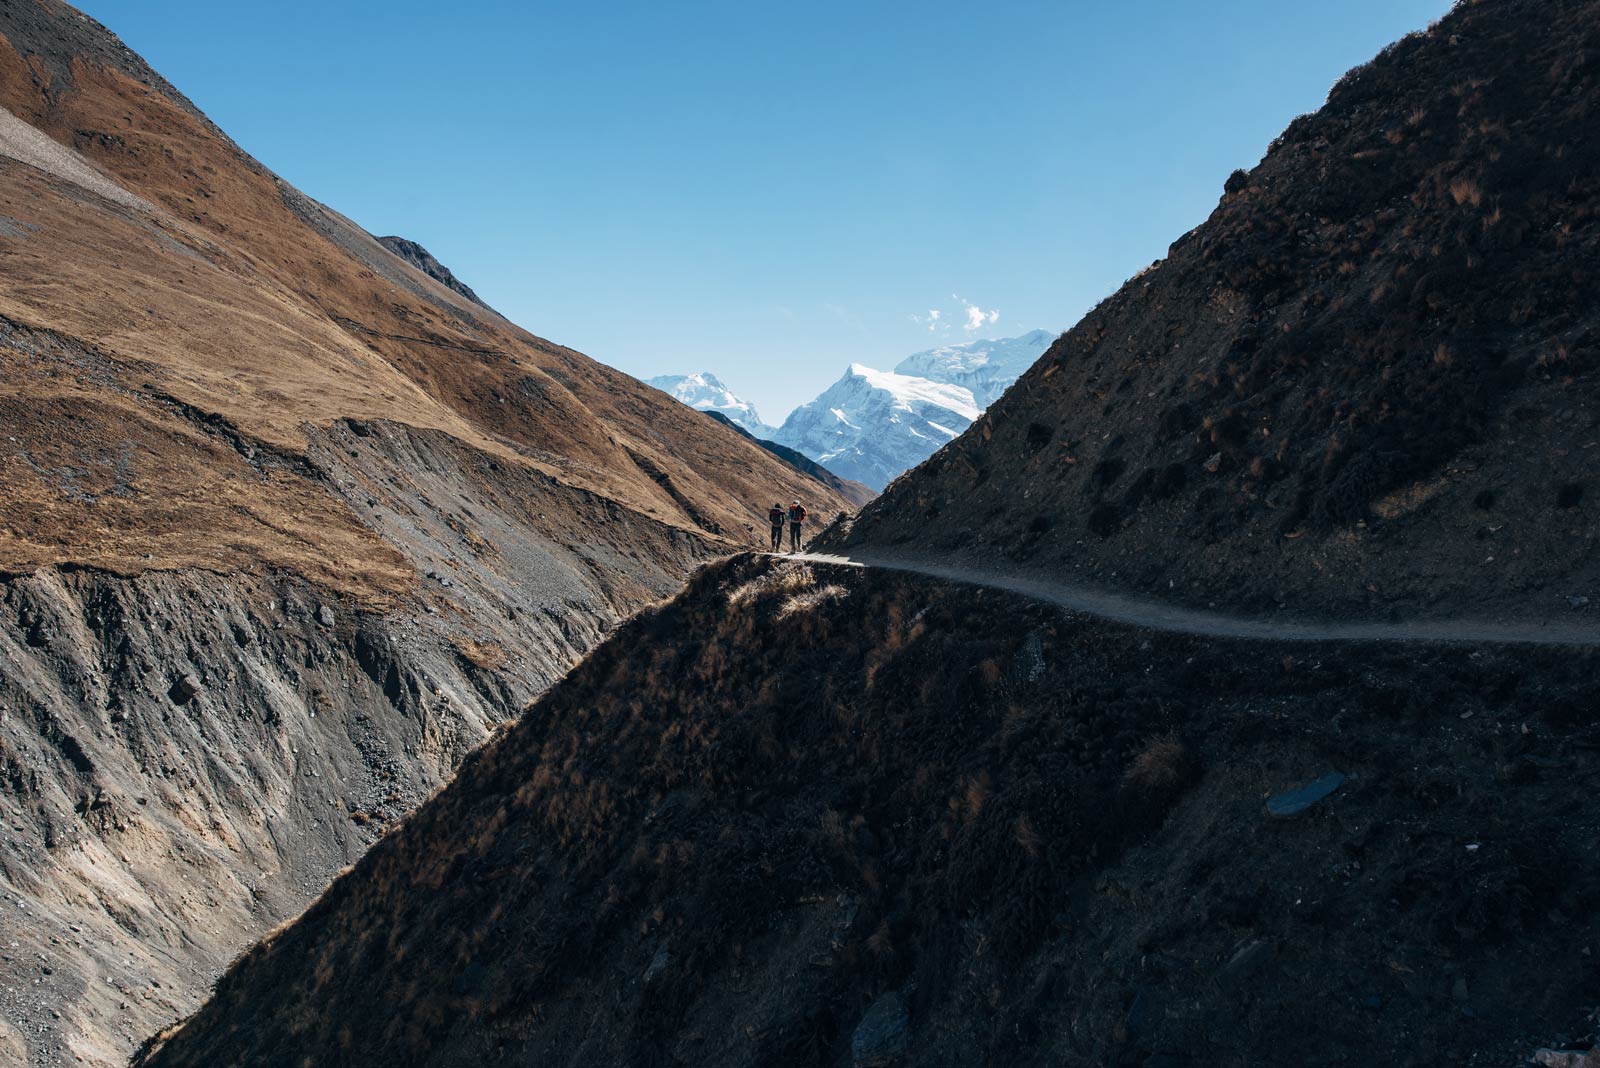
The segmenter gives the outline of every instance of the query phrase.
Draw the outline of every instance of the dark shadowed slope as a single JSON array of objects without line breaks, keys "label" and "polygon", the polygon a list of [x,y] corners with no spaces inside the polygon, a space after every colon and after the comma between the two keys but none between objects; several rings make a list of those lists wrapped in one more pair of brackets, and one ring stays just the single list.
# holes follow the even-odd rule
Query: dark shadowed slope
[{"label": "dark shadowed slope", "polygon": [[848,543],[959,557],[1207,606],[1375,617],[1470,608],[1546,617],[1599,609],[1600,423],[1595,370],[1600,357],[1600,141],[1592,135],[1600,96],[1600,5],[1593,0],[1485,0],[1461,5],[1436,27],[1402,40],[1334,86],[1325,109],[1294,121],[1253,171],[1234,174],[1213,216],[1069,331],[971,430],[867,506]]},{"label": "dark shadowed slope", "polygon": [[[743,557],[701,572],[677,601],[632,623],[466,765],[450,787],[378,846],[296,923],[248,952],[219,984],[214,1000],[144,1061],[144,1068],[341,1064],[352,1068],[529,1065],[849,1066],[882,1062],[912,1065],[1262,1065],[1281,1063],[1287,1042],[1295,1064],[1512,1064],[1557,1034],[1581,1034],[1597,965],[1574,950],[1599,934],[1600,879],[1583,857],[1597,830],[1593,652],[1240,643],[1126,630],[1004,594],[875,571]],[[1334,773],[1347,777],[1336,791],[1293,819],[1269,815],[1266,799]]]}]

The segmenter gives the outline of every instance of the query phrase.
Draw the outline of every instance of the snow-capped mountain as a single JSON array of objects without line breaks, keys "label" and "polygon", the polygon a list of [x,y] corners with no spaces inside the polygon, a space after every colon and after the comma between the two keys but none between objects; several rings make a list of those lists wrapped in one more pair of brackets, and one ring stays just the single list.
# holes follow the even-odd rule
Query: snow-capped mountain
[{"label": "snow-capped mountain", "polygon": [[965,430],[982,411],[967,388],[852,364],[843,377],[815,400],[794,410],[771,439],[811,457],[839,476],[859,481],[876,490]]},{"label": "snow-capped mountain", "polygon": [[664,375],[648,379],[647,384],[671,395],[682,402],[698,409],[717,411],[759,439],[771,439],[776,429],[761,420],[754,406],[735,395],[710,372],[688,375]]},{"label": "snow-capped mountain", "polygon": [[893,478],[918,464],[963,430],[1045,352],[1058,335],[1039,329],[1017,338],[973,341],[941,347],[909,356],[888,373],[854,363],[844,377],[813,401],[796,409],[771,439],[803,453],[835,473],[880,491]]},{"label": "snow-capped mountain", "polygon": [[896,373],[964,387],[969,390],[980,408],[986,408],[1001,396],[1008,387],[1042,355],[1055,340],[1056,332],[1037,330],[1019,337],[993,340],[979,340],[940,347],[911,355],[894,367]]}]

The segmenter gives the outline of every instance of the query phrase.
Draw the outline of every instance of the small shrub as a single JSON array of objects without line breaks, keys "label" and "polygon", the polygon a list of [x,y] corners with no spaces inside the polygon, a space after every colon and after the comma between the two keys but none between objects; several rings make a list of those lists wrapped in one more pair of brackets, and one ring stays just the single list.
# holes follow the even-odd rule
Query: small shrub
[{"label": "small shrub", "polygon": [[1482,202],[1482,190],[1476,181],[1465,176],[1458,176],[1449,183],[1449,191],[1452,198],[1457,205],[1469,204],[1474,207],[1480,206]]},{"label": "small shrub", "polygon": [[1172,793],[1186,785],[1192,774],[1192,765],[1188,749],[1176,735],[1168,733],[1151,738],[1134,757],[1124,775],[1124,782],[1127,787],[1141,794],[1158,796]]}]

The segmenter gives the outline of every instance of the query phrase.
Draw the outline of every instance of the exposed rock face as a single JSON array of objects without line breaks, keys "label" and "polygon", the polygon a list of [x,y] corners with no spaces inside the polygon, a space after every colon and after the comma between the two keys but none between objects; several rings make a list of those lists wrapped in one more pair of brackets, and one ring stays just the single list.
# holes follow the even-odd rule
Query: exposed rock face
[{"label": "exposed rock face", "polygon": [[450,269],[442,264],[423,246],[406,238],[395,236],[378,237],[381,244],[434,280],[488,310],[492,310],[471,288],[457,278]]},{"label": "exposed rock face", "polygon": [[[142,1062],[148,1068],[291,1065],[333,1048],[349,1068],[678,1063],[712,1066],[1031,1064],[1147,1064],[1180,1049],[1189,1064],[1274,1064],[1292,1033],[1297,1064],[1402,1063],[1421,1048],[1452,1064],[1517,1062],[1545,1036],[1577,1033],[1592,998],[1593,963],[1572,949],[1600,937],[1600,875],[1587,863],[1600,783],[1591,755],[1596,651],[1430,645],[1277,645],[1133,631],[999,593],[888,573],[741,558],[700,571],[678,600],[628,623],[292,924],[240,958],[204,1009]],[[1290,821],[1273,818],[1263,800],[1312,781],[1332,764],[1349,780]]]},{"label": "exposed rock face", "polygon": [[1600,307],[1591,297],[1600,268],[1600,142],[1588,135],[1600,96],[1600,8],[1590,0],[1498,0],[1461,4],[1435,28],[1406,38],[1340,80],[1321,112],[1295,120],[1250,173],[1234,177],[1212,216],[1072,329],[962,437],[864,511],[854,542],[996,560],[1201,604],[1368,616],[1488,607],[1532,615],[1565,615],[1600,586],[1600,530],[1593,442],[1600,437]]},{"label": "exposed rock face", "polygon": [[[21,1027],[35,1060],[117,1064],[147,1035],[189,1010],[209,980],[250,938],[302,909],[332,877],[449,774],[463,756],[565,671],[635,605],[670,593],[706,546],[651,523],[608,514],[607,501],[578,502],[551,480],[505,469],[446,435],[374,423],[336,426],[314,434],[308,456],[369,527],[383,532],[424,578],[406,603],[380,611],[353,597],[330,603],[324,590],[293,576],[175,571],[120,578],[97,571],[44,569],[0,584],[0,780],[0,813],[15,833],[0,840],[0,896],[19,907],[0,909],[0,946],[18,942],[0,972],[13,981],[0,1005]],[[532,519],[541,513],[568,534],[564,541],[543,534]]]}]

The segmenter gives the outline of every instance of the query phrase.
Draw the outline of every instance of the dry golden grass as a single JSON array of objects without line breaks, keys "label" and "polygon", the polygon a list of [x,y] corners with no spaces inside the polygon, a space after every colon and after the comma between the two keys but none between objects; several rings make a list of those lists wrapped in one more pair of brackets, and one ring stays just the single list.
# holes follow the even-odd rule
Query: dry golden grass
[{"label": "dry golden grass", "polygon": [[790,596],[812,589],[816,582],[815,573],[809,565],[802,564],[796,565],[784,564],[772,571],[734,589],[727,594],[728,603],[732,607],[741,607],[769,597]]},{"label": "dry golden grass", "polygon": [[1457,205],[1469,204],[1476,207],[1481,205],[1483,196],[1481,188],[1475,180],[1465,176],[1458,176],[1449,183],[1449,191],[1452,198]]},{"label": "dry golden grass", "polygon": [[781,620],[787,619],[796,615],[810,612],[830,601],[842,599],[848,596],[848,591],[842,586],[829,584],[788,598],[778,609],[777,618]]},{"label": "dry golden grass", "polygon": [[[325,426],[340,418],[383,419],[448,434],[507,466],[531,470],[665,524],[717,540],[753,521],[760,501],[801,496],[821,515],[850,509],[849,503],[726,428],[613,370],[526,333],[404,265],[353,226],[335,244],[289,208],[276,180],[173,99],[116,71],[79,63],[71,91],[43,91],[28,64],[0,39],[0,105],[83,156],[116,184],[155,206],[153,215],[95,199],[60,179],[21,165],[0,169],[0,212],[33,227],[25,239],[0,241],[0,317],[83,341],[98,354],[90,366],[9,350],[0,404],[79,408],[80,418],[53,421],[47,436],[12,433],[23,450],[56,448],[58,466],[98,472],[129,439],[150,489],[92,501],[65,491],[24,464],[0,465],[0,492],[30,518],[29,531],[0,530],[0,568],[24,570],[55,563],[81,563],[118,571],[191,566],[234,572],[256,563],[301,574],[354,595],[392,596],[410,582],[409,570],[312,475],[288,469],[264,480],[214,434],[205,442],[180,407],[223,417],[244,440],[295,455],[306,450],[305,426]],[[84,139],[74,131],[115,131],[115,137]]]},{"label": "dry golden grass", "polygon": [[459,654],[470,663],[482,670],[495,670],[503,666],[508,658],[504,648],[497,644],[472,638],[458,638],[453,641]]}]

